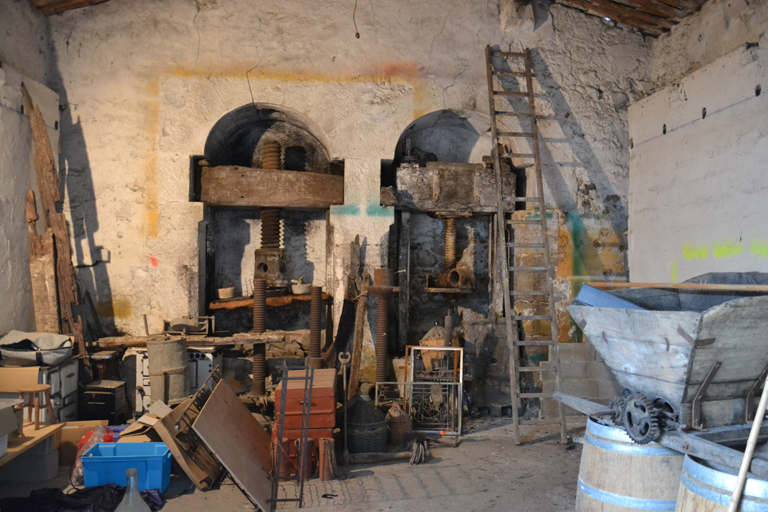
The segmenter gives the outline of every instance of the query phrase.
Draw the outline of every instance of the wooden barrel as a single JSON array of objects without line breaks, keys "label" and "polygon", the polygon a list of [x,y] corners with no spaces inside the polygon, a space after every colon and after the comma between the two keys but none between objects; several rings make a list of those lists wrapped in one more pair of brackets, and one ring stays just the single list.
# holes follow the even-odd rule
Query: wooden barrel
[{"label": "wooden barrel", "polygon": [[576,505],[576,512],[623,512],[635,510],[658,511],[674,511],[684,455],[655,443],[640,445],[633,442],[623,429],[603,425],[589,418],[585,437],[579,472]]},{"label": "wooden barrel", "polygon": [[[726,512],[729,507],[732,492],[737,480],[737,470],[722,471],[713,468],[703,461],[686,456],[681,477],[676,512]],[[749,512],[768,512],[768,481],[762,480],[752,477],[748,477],[738,511]]]}]

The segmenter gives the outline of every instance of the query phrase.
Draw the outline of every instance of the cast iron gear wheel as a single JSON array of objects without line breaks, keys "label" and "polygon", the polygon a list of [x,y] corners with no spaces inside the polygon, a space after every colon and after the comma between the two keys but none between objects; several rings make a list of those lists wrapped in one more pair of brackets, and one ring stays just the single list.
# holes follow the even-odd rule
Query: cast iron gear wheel
[{"label": "cast iron gear wheel", "polygon": [[621,427],[623,423],[622,419],[623,413],[623,398],[615,398],[610,401],[609,407],[613,410],[613,415],[612,420],[615,426]]},{"label": "cast iron gear wheel", "polygon": [[639,444],[645,444],[654,441],[660,437],[661,431],[659,427],[658,412],[650,400],[640,393],[635,393],[630,395],[623,400],[623,411],[621,417],[623,426],[632,440]]}]

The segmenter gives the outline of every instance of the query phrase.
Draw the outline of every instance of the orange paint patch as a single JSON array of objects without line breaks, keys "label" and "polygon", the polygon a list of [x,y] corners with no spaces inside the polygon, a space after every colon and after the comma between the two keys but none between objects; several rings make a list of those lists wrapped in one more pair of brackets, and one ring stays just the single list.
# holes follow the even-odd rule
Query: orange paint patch
[{"label": "orange paint patch", "polygon": [[153,267],[157,267],[159,265],[159,261],[158,260],[154,255],[150,256],[150,261]]},{"label": "orange paint patch", "polygon": [[376,63],[368,68],[367,73],[373,75],[381,75],[395,77],[412,78],[416,78],[419,74],[417,66],[409,63],[401,62],[384,62],[382,63]]}]

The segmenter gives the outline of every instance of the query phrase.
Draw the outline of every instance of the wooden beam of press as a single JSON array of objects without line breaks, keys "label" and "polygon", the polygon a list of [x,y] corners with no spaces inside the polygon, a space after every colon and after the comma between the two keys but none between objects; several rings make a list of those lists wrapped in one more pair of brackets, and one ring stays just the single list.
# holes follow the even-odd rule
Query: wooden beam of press
[{"label": "wooden beam of press", "polygon": [[747,285],[725,284],[689,283],[678,283],[674,284],[668,283],[636,283],[614,282],[589,282],[588,285],[601,290],[608,290],[632,288],[643,288],[689,290],[697,291],[722,291],[759,292],[768,293],[768,285]]}]

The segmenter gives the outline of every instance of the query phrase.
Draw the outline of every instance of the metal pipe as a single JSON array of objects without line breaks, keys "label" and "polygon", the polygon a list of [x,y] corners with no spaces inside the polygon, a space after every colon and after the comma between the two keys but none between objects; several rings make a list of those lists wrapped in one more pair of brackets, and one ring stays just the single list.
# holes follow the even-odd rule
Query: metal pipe
[{"label": "metal pipe", "polygon": [[322,287],[316,286],[312,286],[311,290],[310,315],[310,340],[309,353],[310,361],[319,360],[321,356],[321,330],[322,308]]},{"label": "metal pipe", "polygon": [[452,322],[453,318],[450,309],[447,312],[445,319],[445,326],[444,347],[453,346],[453,342],[452,331],[453,331]]}]

